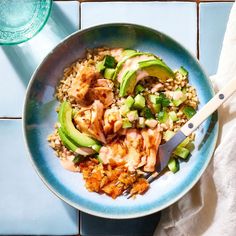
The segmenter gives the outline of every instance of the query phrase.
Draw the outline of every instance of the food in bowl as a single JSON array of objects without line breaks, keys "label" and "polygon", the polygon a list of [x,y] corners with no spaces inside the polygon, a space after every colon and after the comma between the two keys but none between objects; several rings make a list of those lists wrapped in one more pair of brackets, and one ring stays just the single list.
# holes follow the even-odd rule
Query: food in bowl
[{"label": "food in bowl", "polygon": [[[70,171],[82,173],[86,188],[92,192],[103,193],[115,199],[128,189],[132,195],[143,194],[148,190],[149,184],[145,178],[145,174],[155,172],[155,166],[158,161],[158,146],[170,139],[195,113],[199,103],[195,88],[188,83],[188,71],[183,67],[174,71],[160,58],[154,54],[130,49],[116,48],[97,48],[88,51],[85,59],[80,59],[64,70],[64,74],[57,87],[55,96],[60,103],[58,110],[58,121],[55,125],[55,131],[48,138],[49,144],[54,150],[64,168]],[[188,158],[194,135],[194,133],[176,148],[167,168],[174,173],[179,169],[179,160]]]}]

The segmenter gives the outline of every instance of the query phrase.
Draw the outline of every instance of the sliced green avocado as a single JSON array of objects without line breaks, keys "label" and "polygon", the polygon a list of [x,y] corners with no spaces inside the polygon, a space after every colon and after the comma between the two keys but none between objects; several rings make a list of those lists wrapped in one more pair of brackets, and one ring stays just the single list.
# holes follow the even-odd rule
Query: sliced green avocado
[{"label": "sliced green avocado", "polygon": [[72,121],[72,108],[69,102],[64,101],[61,105],[60,107],[59,114],[59,121],[61,125],[61,128],[64,134],[76,145],[86,147],[93,147],[93,145],[99,144],[98,142],[94,140],[87,136],[88,135],[83,134],[76,129]]},{"label": "sliced green avocado", "polygon": [[144,52],[138,52],[134,50],[127,50],[127,53],[124,53],[126,51],[126,50],[124,52],[123,51],[124,55],[121,61],[119,61],[116,67],[115,72],[113,76],[113,80],[116,79],[118,74],[122,68],[125,62],[129,59],[135,57],[144,55],[148,55],[156,58],[157,57],[153,54]]},{"label": "sliced green avocado", "polygon": [[132,54],[137,53],[137,51],[133,49],[125,49],[122,53],[122,57],[126,57],[131,55]]},{"label": "sliced green avocado", "polygon": [[116,79],[118,74],[126,60],[135,56],[137,56],[143,54],[136,51],[131,52],[133,51],[130,52],[125,55],[124,56],[121,61],[119,61],[115,69],[115,71],[113,75],[113,80]]},{"label": "sliced green avocado", "polygon": [[136,71],[130,70],[132,71],[127,71],[122,79],[122,82],[120,88],[119,96],[121,96],[122,97],[132,93],[136,83]]},{"label": "sliced green avocado", "polygon": [[139,68],[142,70],[147,72],[149,76],[157,77],[159,79],[164,82],[169,78],[174,76],[174,72],[161,60],[157,58],[156,59],[143,61],[139,62]]},{"label": "sliced green avocado", "polygon": [[[162,81],[166,81],[167,78],[170,78],[174,76],[174,74],[172,70],[162,61],[160,59],[156,58],[156,59],[142,61],[138,62],[138,68],[136,71],[132,70],[127,70],[127,73],[123,76],[120,87],[120,96],[125,96],[129,94],[132,94],[138,81],[148,76],[158,77],[157,78]],[[137,80],[138,74],[137,72],[144,72],[142,77]]]},{"label": "sliced green avocado", "polygon": [[58,128],[58,133],[61,140],[64,145],[70,150],[74,152],[76,152],[76,151],[78,147],[71,141],[67,138],[62,129],[63,128]]}]

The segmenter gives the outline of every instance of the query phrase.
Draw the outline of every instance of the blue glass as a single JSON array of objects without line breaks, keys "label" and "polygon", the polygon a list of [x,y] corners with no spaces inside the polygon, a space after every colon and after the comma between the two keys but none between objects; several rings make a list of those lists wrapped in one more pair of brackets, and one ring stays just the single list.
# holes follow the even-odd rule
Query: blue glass
[{"label": "blue glass", "polygon": [[16,44],[27,41],[40,31],[46,23],[50,13],[51,8],[52,0],[1,0],[0,3],[0,45]]}]

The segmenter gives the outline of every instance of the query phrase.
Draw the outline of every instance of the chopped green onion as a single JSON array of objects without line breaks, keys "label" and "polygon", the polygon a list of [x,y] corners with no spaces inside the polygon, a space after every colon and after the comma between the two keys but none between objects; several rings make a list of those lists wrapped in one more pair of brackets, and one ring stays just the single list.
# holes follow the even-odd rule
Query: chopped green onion
[{"label": "chopped green onion", "polygon": [[160,94],[156,99],[156,104],[160,104],[164,107],[165,107],[169,106],[170,102],[170,100],[164,95],[166,94],[161,93]]},{"label": "chopped green onion", "polygon": [[141,115],[147,119],[151,119],[155,117],[154,116],[150,109],[147,107],[143,108],[143,110],[141,111]]},{"label": "chopped green onion", "polygon": [[107,55],[106,55],[104,59],[104,66],[107,68],[115,68],[117,63],[116,62],[115,58],[113,56]]},{"label": "chopped green onion", "polygon": [[169,106],[170,102],[171,101],[167,98],[164,98],[162,101],[162,106],[165,107]]},{"label": "chopped green onion", "polygon": [[196,111],[193,107],[187,106],[185,108],[184,106],[183,112],[186,116],[188,119],[189,119],[195,115],[196,113]]}]

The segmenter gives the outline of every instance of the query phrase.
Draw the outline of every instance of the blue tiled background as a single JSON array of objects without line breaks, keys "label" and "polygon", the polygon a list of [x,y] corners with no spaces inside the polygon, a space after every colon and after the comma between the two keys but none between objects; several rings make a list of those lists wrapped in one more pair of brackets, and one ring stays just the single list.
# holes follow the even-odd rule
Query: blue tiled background
[{"label": "blue tiled background", "polygon": [[[34,171],[27,157],[22,134],[21,121],[23,101],[27,85],[32,73],[45,55],[59,42],[66,36],[78,29],[102,23],[117,22],[125,22],[141,24],[152,27],[172,36],[186,47],[195,55],[199,53],[201,63],[209,75],[214,74],[216,71],[226,25],[232,3],[228,2],[212,2],[196,4],[195,2],[111,2],[92,2],[80,4],[76,1],[61,1],[53,4],[52,14],[45,28],[34,38],[26,43],[15,46],[0,47],[0,151],[1,155],[0,176],[0,235],[13,234],[32,235],[36,234],[53,235],[72,235],[80,233],[84,236],[106,236],[123,235],[147,236],[152,235],[160,216],[158,213],[147,217],[129,220],[108,220],[81,213],[64,203],[52,194],[43,184]],[[198,36],[197,28],[199,27],[199,46],[197,40]],[[39,43],[44,46],[37,47]]]}]

